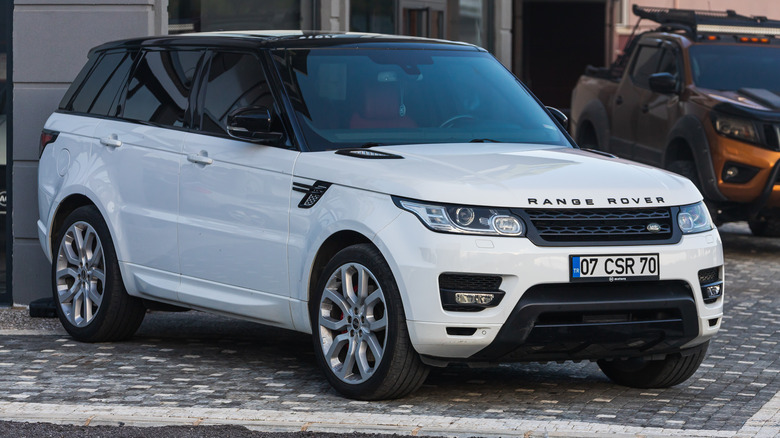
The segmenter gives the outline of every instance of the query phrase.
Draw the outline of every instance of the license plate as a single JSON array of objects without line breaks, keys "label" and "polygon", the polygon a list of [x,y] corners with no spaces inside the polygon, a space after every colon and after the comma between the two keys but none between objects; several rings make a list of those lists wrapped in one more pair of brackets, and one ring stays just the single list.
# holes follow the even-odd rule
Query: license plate
[{"label": "license plate", "polygon": [[570,280],[574,282],[581,281],[611,281],[659,280],[660,267],[658,254],[623,254],[619,255],[586,255],[570,256]]}]

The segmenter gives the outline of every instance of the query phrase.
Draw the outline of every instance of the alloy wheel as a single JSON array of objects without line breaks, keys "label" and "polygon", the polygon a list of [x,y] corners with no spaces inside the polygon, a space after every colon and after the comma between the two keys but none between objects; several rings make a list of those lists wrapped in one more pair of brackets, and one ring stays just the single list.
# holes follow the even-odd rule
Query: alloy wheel
[{"label": "alloy wheel", "polygon": [[320,298],[318,321],[321,346],[326,362],[335,376],[348,384],[361,384],[372,376],[381,362],[386,348],[387,326],[386,298],[380,285],[373,273],[363,265],[356,263],[347,263],[338,268],[331,275]]},{"label": "alloy wheel", "polygon": [[91,323],[98,313],[104,296],[105,278],[105,258],[102,245],[95,229],[87,222],[79,221],[69,227],[62,239],[57,253],[55,277],[57,296],[62,312],[69,323],[76,327],[84,327]]}]

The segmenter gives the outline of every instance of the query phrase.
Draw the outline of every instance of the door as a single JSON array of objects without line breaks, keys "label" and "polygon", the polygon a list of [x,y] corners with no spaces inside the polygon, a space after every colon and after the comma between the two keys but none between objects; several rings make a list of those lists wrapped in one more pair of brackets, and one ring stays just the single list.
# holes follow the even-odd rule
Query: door
[{"label": "door", "polygon": [[239,108],[262,106],[273,110],[275,105],[259,59],[253,53],[214,53],[203,81],[204,87],[198,98],[200,110],[200,133],[189,133],[184,140],[179,198],[180,214],[178,230],[182,279],[180,299],[193,305],[247,316],[277,325],[289,325],[291,321],[289,306],[289,288],[286,252],[293,165],[299,153],[293,150],[232,139],[226,134],[227,115]]},{"label": "door", "polygon": [[[188,104],[193,78],[203,51],[163,51],[149,50],[139,59],[129,78],[122,104],[121,118],[108,118],[101,121],[96,128],[92,157],[97,166],[105,167],[105,172],[92,170],[96,184],[92,190],[100,197],[114,226],[115,245],[120,249],[120,262],[125,268],[125,282],[130,288],[151,296],[173,300],[177,297],[179,268],[177,231],[179,170],[184,132],[181,128],[187,128]],[[116,79],[123,82],[124,76]]]},{"label": "door", "polygon": [[400,21],[402,26],[401,33],[406,35],[422,37],[443,39],[445,36],[445,25],[446,5],[445,1],[435,0],[420,1],[414,0],[401,0],[399,5]]},{"label": "door", "polygon": [[[679,92],[668,94],[657,93],[650,90],[640,103],[640,122],[637,127],[637,135],[634,147],[634,159],[655,166],[663,167],[663,156],[667,146],[668,136],[673,124],[681,115],[681,109]],[[660,62],[655,72],[668,72],[677,78],[677,90],[680,90],[682,64],[679,53],[671,43],[665,42]]]},{"label": "door", "polygon": [[639,124],[643,122],[643,115],[642,106],[646,104],[651,94],[648,83],[649,76],[656,72],[662,53],[659,40],[650,39],[640,42],[637,53],[634,57],[628,77],[623,78],[612,103],[612,135],[609,151],[623,157],[635,159],[634,146],[637,140]]}]

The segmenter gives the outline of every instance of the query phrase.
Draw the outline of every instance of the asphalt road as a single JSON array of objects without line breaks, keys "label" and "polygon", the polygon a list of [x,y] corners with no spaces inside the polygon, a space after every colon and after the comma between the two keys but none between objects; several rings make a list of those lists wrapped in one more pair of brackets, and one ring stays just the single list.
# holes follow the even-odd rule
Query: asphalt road
[{"label": "asphalt road", "polygon": [[[172,314],[150,313],[135,338],[128,342],[107,344],[80,344],[55,327],[40,327],[28,332],[0,329],[0,420],[15,420],[0,423],[0,436],[196,436],[307,436],[301,430],[321,436],[327,432],[378,432],[411,435],[486,436],[600,436],[604,434],[632,436],[780,436],[780,285],[780,239],[754,238],[743,223],[721,228],[726,256],[726,312],[721,332],[715,337],[700,370],[685,383],[666,390],[639,390],[617,386],[608,381],[594,363],[510,364],[485,369],[451,368],[434,370],[420,391],[402,400],[369,403],[346,400],[333,391],[315,365],[309,336],[246,322],[192,312]],[[133,426],[167,426],[152,429]],[[291,435],[271,433],[296,431]]]}]

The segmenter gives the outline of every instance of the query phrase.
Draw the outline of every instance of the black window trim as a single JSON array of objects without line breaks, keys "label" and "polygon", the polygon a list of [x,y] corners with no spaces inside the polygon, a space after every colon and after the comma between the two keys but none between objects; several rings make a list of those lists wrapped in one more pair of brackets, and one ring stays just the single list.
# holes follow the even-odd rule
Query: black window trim
[{"label": "black window trim", "polygon": [[203,64],[199,70],[199,75],[193,86],[194,92],[190,94],[195,97],[192,125],[192,131],[198,134],[239,141],[251,142],[232,137],[227,134],[205,131],[201,127],[207,79],[211,66],[211,62],[216,53],[231,53],[254,56],[260,64],[269,86],[274,103],[274,108],[270,108],[278,113],[285,131],[285,136],[280,144],[261,144],[267,146],[300,151],[300,146],[297,140],[298,135],[289,135],[296,130],[291,128],[286,108],[286,98],[280,93],[281,83],[268,67],[268,62],[265,54],[266,50],[255,50],[238,47],[223,46],[221,47],[205,47],[206,53],[202,59]]},{"label": "black window trim", "polygon": [[[192,116],[190,110],[192,102],[192,96],[196,91],[196,83],[198,79],[198,74],[202,72],[203,63],[209,48],[196,46],[147,46],[138,48],[139,52],[123,85],[120,90],[117,115],[108,118],[115,120],[143,125],[188,132],[193,131],[192,119],[187,120],[187,118]],[[179,127],[146,121],[129,119],[124,117],[124,109],[129,83],[142,59],[150,52],[164,52],[166,51],[197,51],[204,52],[199,61],[196,71],[193,83],[193,87],[188,98],[188,107],[185,111],[185,121],[191,125]]]}]

